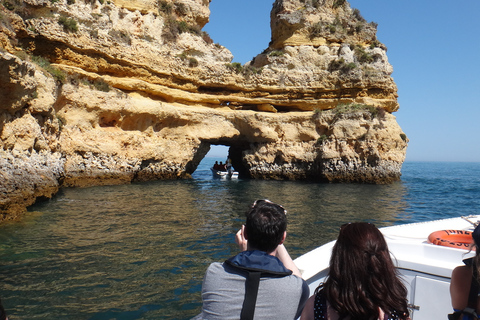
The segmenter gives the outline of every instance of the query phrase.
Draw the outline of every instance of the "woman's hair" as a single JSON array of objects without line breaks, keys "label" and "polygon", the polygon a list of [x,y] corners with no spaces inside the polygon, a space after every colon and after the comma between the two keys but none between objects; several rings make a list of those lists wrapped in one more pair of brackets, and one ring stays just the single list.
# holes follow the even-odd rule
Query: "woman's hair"
[{"label": "woman's hair", "polygon": [[319,287],[317,291],[323,287],[327,299],[331,306],[339,313],[340,319],[349,316],[353,319],[379,319],[379,307],[387,314],[396,313],[399,319],[407,319],[409,315],[407,304],[407,290],[399,278],[388,249],[387,244],[381,232],[372,224],[360,222],[347,224],[342,226],[337,240],[333,248],[330,263],[329,275],[324,284]]},{"label": "woman's hair", "polygon": [[249,244],[253,248],[269,253],[275,250],[282,240],[287,224],[286,215],[286,211],[283,207],[268,200],[257,200],[246,214],[246,222],[245,226]]},{"label": "woman's hair", "polygon": [[0,320],[4,320],[8,319],[6,318],[6,314],[2,304],[0,299]]},{"label": "woman's hair", "polygon": [[472,233],[472,237],[474,241],[474,246],[476,250],[476,251],[475,255],[473,259],[474,263],[474,267],[478,268],[477,269],[477,280],[479,280],[480,282],[480,225],[477,225]]}]

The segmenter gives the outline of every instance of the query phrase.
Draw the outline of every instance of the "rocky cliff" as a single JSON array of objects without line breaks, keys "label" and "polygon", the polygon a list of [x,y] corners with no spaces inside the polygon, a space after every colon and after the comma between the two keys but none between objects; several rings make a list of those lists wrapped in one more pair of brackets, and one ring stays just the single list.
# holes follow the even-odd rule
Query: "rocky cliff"
[{"label": "rocky cliff", "polygon": [[188,178],[213,144],[227,145],[234,166],[244,177],[264,179],[313,179],[318,181],[388,183],[399,179],[408,141],[392,114],[398,110],[397,93],[385,47],[376,38],[376,25],[365,21],[358,10],[350,8],[348,2],[340,0],[275,0],[271,13],[272,40],[265,50],[243,66],[232,61],[232,53],[215,42],[202,29],[209,19],[209,0],[4,0],[0,5],[0,173],[0,220],[15,217],[38,199],[52,197],[59,188],[124,183],[157,179]]}]

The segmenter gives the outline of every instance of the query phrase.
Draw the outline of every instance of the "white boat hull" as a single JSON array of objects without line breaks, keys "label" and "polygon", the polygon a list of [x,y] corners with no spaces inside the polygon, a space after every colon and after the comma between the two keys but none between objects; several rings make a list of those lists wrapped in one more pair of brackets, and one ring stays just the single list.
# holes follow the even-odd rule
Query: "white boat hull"
[{"label": "white boat hull", "polygon": [[[390,252],[397,263],[397,267],[408,290],[408,297],[412,320],[446,319],[448,313],[452,312],[449,288],[452,270],[456,267],[463,264],[462,260],[475,254],[467,250],[435,245],[427,242],[428,235],[434,231],[443,230],[473,230],[473,225],[469,221],[474,222],[480,221],[480,216],[470,216],[467,221],[462,217],[381,228],[389,247]],[[331,249],[336,241],[332,241],[295,259],[295,263],[302,273],[303,277],[309,285],[311,294],[313,294],[316,287],[327,277]]]},{"label": "white boat hull", "polygon": [[228,171],[221,171],[211,168],[210,168],[212,172],[214,178],[227,179],[238,179],[238,172],[232,170]]}]

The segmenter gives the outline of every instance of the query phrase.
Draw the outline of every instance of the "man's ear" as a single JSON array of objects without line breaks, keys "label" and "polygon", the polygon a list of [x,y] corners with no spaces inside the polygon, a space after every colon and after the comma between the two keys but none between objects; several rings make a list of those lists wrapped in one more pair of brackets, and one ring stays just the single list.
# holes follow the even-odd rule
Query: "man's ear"
[{"label": "man's ear", "polygon": [[287,232],[285,231],[281,240],[279,244],[279,245],[283,244],[286,238]]},{"label": "man's ear", "polygon": [[245,225],[243,225],[243,235],[246,240],[248,240],[248,236],[247,229]]}]

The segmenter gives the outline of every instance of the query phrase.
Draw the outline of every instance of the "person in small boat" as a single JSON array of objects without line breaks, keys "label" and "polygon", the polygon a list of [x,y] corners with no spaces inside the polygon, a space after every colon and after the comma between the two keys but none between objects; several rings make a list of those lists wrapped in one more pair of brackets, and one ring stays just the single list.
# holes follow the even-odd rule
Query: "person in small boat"
[{"label": "person in small boat", "polygon": [[230,158],[227,158],[226,165],[225,164],[226,168],[226,171],[230,172],[232,169],[232,163]]},{"label": "person in small boat", "polygon": [[226,171],[226,165],[222,163],[224,162],[220,161],[219,168],[218,170],[221,171]]},{"label": "person in small boat", "polygon": [[220,167],[217,160],[216,162],[215,160],[215,164],[213,165],[213,169],[218,170],[220,170]]},{"label": "person in small boat", "polygon": [[479,285],[480,277],[480,226],[477,226],[473,231],[472,236],[476,252],[474,257],[466,259],[463,261],[465,265],[456,267],[452,272],[450,287],[450,291],[451,301],[454,312],[448,315],[448,319],[453,320],[468,320],[479,319],[480,309],[480,283]]},{"label": "person in small boat", "polygon": [[286,211],[283,207],[268,200],[257,200],[246,213],[246,222],[236,234],[235,240],[241,252],[223,263],[213,262],[208,268],[203,279],[202,290],[202,298],[203,302],[201,319],[220,319],[224,320],[235,319],[298,319],[310,292],[307,284],[301,277],[300,272],[294,263],[284,245],[287,224]]},{"label": "person in small boat", "polygon": [[387,244],[381,232],[372,224],[361,222],[346,224],[342,226],[337,240],[332,250],[329,272],[326,281],[318,286],[313,296],[309,298],[301,316],[301,320],[315,320],[319,319],[332,320],[342,319],[347,320],[382,320],[387,319],[404,320],[409,319],[409,311],[407,307],[407,290],[399,278],[388,249]]}]

